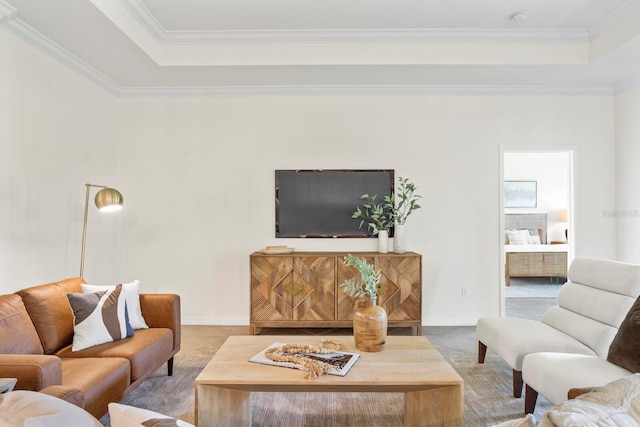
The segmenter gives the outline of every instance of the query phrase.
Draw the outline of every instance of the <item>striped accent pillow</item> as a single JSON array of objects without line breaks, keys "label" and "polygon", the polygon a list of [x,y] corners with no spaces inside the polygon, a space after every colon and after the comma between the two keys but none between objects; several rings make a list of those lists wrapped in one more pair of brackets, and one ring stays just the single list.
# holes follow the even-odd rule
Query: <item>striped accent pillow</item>
[{"label": "striped accent pillow", "polygon": [[117,285],[112,289],[94,293],[74,293],[66,294],[74,314],[74,334],[72,346],[72,351],[77,351],[97,345],[125,338],[133,335],[133,330],[129,322],[127,309],[124,295],[122,291],[122,285]]}]

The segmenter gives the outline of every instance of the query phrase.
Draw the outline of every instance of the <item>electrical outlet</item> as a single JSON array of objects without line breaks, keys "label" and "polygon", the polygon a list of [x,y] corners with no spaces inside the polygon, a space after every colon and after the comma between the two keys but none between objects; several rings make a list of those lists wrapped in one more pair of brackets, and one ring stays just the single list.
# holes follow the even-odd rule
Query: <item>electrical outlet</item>
[{"label": "electrical outlet", "polygon": [[469,292],[467,287],[466,286],[462,286],[461,289],[461,296],[463,297],[467,297],[469,296]]}]

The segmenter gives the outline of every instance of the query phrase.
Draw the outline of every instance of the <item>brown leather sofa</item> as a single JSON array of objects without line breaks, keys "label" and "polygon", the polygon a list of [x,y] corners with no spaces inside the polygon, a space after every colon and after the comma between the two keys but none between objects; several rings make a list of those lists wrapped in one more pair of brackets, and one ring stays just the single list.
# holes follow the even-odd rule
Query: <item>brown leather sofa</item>
[{"label": "brown leather sofa", "polygon": [[12,294],[0,295],[0,377],[18,378],[15,389],[55,391],[57,395],[74,395],[93,416],[99,418],[106,413],[108,403],[120,401],[167,361],[168,376],[172,376],[173,356],[180,350],[180,297],[173,294],[139,294],[142,314],[149,328],[136,330],[131,337],[73,352],[71,348],[73,336],[74,317],[66,295],[70,293],[82,292],[83,278],[72,278],[61,281],[27,288]]}]

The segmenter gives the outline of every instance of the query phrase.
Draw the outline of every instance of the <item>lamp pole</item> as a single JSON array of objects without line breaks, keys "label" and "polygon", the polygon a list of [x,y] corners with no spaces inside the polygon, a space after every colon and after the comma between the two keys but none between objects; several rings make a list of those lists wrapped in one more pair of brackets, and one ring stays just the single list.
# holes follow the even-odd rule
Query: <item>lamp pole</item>
[{"label": "lamp pole", "polygon": [[84,212],[83,230],[82,239],[80,270],[80,277],[83,277],[85,252],[86,246],[86,240],[89,204],[90,187],[101,188],[96,195],[95,202],[97,208],[102,211],[112,211],[121,209],[123,204],[123,197],[120,192],[112,188],[105,186],[86,183],[86,192]]}]

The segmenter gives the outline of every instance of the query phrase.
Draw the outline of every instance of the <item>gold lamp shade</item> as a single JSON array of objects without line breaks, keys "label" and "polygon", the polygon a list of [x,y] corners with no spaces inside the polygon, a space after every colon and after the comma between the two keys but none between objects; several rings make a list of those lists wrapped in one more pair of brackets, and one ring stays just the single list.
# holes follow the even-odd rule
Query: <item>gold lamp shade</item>
[{"label": "gold lamp shade", "polygon": [[95,204],[98,209],[103,212],[114,211],[122,209],[124,201],[122,194],[118,191],[112,188],[104,188],[97,192],[95,199]]}]

